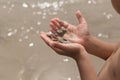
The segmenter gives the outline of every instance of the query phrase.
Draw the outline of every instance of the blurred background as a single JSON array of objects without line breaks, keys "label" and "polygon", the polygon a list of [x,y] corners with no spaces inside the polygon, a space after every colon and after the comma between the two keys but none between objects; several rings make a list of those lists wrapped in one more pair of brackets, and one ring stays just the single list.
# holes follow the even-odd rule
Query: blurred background
[{"label": "blurred background", "polygon": [[[117,13],[113,8],[110,0],[0,0],[0,80],[80,80],[80,78],[78,70],[75,61],[70,58],[63,56],[58,55],[52,50],[40,39],[39,34],[40,31],[49,31],[49,23],[51,19],[57,17],[70,23],[75,25],[79,24],[76,18],[75,13],[77,10],[80,10],[87,21],[89,25],[90,30],[92,34],[93,35],[101,39],[106,41],[115,42],[119,41],[120,35],[119,36],[120,32],[120,26],[119,28],[120,22],[120,17]],[[103,60],[96,57],[90,55],[90,57],[97,72],[99,72],[104,62]]]}]

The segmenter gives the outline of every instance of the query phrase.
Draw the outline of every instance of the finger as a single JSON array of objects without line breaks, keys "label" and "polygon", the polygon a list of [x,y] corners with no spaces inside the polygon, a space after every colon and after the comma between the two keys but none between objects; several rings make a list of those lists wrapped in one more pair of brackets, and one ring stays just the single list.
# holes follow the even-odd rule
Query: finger
[{"label": "finger", "polygon": [[56,32],[56,30],[57,30],[55,25],[52,23],[50,23],[51,30],[52,32]]},{"label": "finger", "polygon": [[68,48],[67,44],[59,43],[54,43],[53,45],[54,47],[59,49],[63,51],[68,51],[69,50],[69,46]]},{"label": "finger", "polygon": [[86,23],[86,21],[82,15],[82,14],[79,10],[76,12],[76,16],[80,24],[81,23]]},{"label": "finger", "polygon": [[64,55],[64,54],[63,50],[61,50],[57,48],[53,47],[55,48],[52,48],[54,51],[60,55]]},{"label": "finger", "polygon": [[53,41],[47,36],[45,32],[42,32],[41,31],[40,36],[44,41],[45,43],[51,47],[52,47],[52,45]]},{"label": "finger", "polygon": [[51,28],[50,31],[51,32],[54,34],[57,32]]},{"label": "finger", "polygon": [[40,35],[40,36],[48,46],[49,46],[57,53],[61,55],[65,54],[64,53],[61,49],[55,48],[53,45],[57,42],[53,42],[50,38],[47,37],[45,32],[41,32]]},{"label": "finger", "polygon": [[59,23],[61,27],[68,28],[69,24],[67,22],[60,20]]},{"label": "finger", "polygon": [[51,24],[52,22],[56,28],[59,29],[60,29],[59,19],[57,18],[55,18],[51,20]]}]

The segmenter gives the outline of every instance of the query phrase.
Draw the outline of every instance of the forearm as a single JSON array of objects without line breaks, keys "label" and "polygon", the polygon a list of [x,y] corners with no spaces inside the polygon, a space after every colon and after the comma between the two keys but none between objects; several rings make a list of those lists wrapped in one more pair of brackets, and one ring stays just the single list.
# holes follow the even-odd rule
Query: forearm
[{"label": "forearm", "polygon": [[99,57],[106,60],[112,53],[114,50],[116,46],[116,44],[111,43],[100,40],[92,36],[91,35],[85,43],[85,47],[86,49],[89,53]]},{"label": "forearm", "polygon": [[88,56],[88,54],[84,54],[80,57],[78,58],[80,59],[76,60],[76,61],[80,74],[81,80],[98,80],[97,74]]}]

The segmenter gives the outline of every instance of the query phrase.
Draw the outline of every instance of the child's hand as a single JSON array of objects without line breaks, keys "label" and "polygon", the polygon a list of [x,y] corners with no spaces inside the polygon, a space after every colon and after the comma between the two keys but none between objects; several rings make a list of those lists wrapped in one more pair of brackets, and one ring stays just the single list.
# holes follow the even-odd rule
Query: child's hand
[{"label": "child's hand", "polygon": [[51,32],[55,33],[56,31],[62,27],[66,28],[68,31],[64,36],[64,38],[72,42],[79,43],[83,45],[85,44],[85,42],[90,35],[88,28],[87,22],[86,21],[82,16],[80,11],[77,11],[76,14],[77,18],[79,22],[78,26],[75,26],[73,25],[60,20],[61,19],[56,18],[52,19],[50,23],[51,28]]},{"label": "child's hand", "polygon": [[77,43],[70,43],[66,44],[51,40],[46,34],[45,32],[41,32],[40,37],[41,35],[42,40],[43,39],[46,44],[48,44],[49,48],[50,47],[56,52],[61,55],[63,55],[71,57],[75,59],[76,60],[80,58],[81,54],[84,54],[86,52],[83,46]]}]

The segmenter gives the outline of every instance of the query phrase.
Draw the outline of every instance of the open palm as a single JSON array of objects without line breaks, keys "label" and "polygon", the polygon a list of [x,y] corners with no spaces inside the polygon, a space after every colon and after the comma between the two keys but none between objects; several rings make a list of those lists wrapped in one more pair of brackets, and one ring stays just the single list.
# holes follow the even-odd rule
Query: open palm
[{"label": "open palm", "polygon": [[87,39],[87,38],[90,34],[88,28],[87,22],[86,21],[82,16],[80,11],[77,11],[76,14],[77,20],[78,18],[79,24],[77,26],[71,25],[73,24],[67,23],[66,22],[59,20],[61,19],[56,18],[52,19],[50,24],[51,28],[51,31],[54,33],[56,30],[61,28],[62,27],[66,28],[68,31],[64,36],[64,38],[72,42],[83,44],[84,44],[84,43]]},{"label": "open palm", "polygon": [[40,37],[41,35],[41,37],[48,46],[52,48],[55,52],[61,55],[63,55],[74,58],[74,59],[78,59],[81,54],[85,52],[86,52],[83,46],[77,43],[67,43],[69,44],[59,43],[61,42],[51,40],[46,34],[45,32],[41,32]]}]

